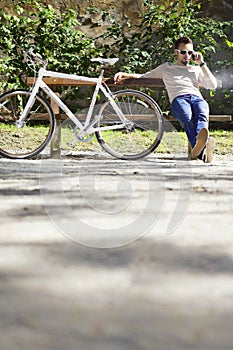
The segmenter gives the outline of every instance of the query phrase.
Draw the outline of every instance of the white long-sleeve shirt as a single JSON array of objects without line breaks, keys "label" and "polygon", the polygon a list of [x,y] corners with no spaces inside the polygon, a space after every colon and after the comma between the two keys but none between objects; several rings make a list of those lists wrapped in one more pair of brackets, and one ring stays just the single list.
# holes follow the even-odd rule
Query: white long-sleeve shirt
[{"label": "white long-sleeve shirt", "polygon": [[151,78],[162,79],[164,83],[168,93],[170,103],[178,96],[188,94],[193,94],[202,97],[201,93],[199,89],[201,87],[208,89],[217,89],[217,81],[213,74],[208,70],[208,73],[198,66],[190,65],[184,66],[167,62],[167,63],[162,64],[151,71],[144,74],[137,76],[144,78]]}]

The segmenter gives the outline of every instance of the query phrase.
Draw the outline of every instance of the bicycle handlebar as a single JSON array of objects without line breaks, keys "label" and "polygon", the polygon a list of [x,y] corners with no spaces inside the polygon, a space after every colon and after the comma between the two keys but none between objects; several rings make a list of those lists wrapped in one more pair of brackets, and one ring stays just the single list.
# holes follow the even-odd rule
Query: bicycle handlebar
[{"label": "bicycle handlebar", "polygon": [[35,48],[35,46],[33,46],[27,51],[23,51],[24,58],[24,62],[26,62],[30,61],[35,64],[35,63],[39,64],[44,67],[46,67],[48,63],[48,61],[43,59],[39,54],[36,54],[33,52]]}]

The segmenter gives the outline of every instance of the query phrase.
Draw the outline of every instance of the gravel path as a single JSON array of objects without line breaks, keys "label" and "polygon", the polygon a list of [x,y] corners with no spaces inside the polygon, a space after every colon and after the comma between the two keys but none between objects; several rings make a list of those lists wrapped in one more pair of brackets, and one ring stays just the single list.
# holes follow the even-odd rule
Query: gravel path
[{"label": "gravel path", "polygon": [[0,342],[2,350],[74,350],[78,349],[111,350],[231,350],[233,339],[232,331],[233,313],[233,241],[232,237],[233,217],[233,156],[216,157],[210,166],[197,161],[189,162],[184,157],[152,156],[140,162],[126,162],[88,155],[84,157],[58,160],[30,160],[24,161],[0,159],[1,219],[0,250]]}]

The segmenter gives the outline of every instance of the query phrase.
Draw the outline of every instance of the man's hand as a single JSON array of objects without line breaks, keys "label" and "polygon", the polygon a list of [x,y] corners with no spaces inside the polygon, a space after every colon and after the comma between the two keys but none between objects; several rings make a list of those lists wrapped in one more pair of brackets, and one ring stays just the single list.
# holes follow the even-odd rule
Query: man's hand
[{"label": "man's hand", "polygon": [[125,75],[125,73],[121,72],[119,72],[115,74],[114,77],[114,81],[117,82],[121,81],[122,79]]},{"label": "man's hand", "polygon": [[200,64],[204,62],[203,55],[200,53],[196,52],[192,55],[194,55],[194,62],[200,65]]},{"label": "man's hand", "polygon": [[119,72],[115,74],[114,77],[114,81],[117,82],[121,81],[122,79],[129,78],[138,78],[142,75],[138,74],[128,73],[121,72]]}]

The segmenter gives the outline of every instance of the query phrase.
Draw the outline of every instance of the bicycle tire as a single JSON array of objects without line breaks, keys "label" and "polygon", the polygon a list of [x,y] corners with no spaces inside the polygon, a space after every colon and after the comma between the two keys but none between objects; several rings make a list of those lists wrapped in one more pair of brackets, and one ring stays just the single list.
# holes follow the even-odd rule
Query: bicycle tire
[{"label": "bicycle tire", "polygon": [[117,130],[117,127],[123,123],[112,107],[110,100],[105,101],[100,107],[98,112],[100,117],[97,126],[102,127],[110,125],[116,125],[116,130],[100,130],[95,132],[98,142],[105,151],[117,158],[127,160],[134,160],[142,158],[150,154],[157,148],[161,141],[163,134],[163,120],[162,113],[157,103],[145,93],[134,90],[122,90],[117,92],[112,96],[114,100],[123,113],[130,125]]},{"label": "bicycle tire", "polygon": [[45,98],[38,94],[37,94],[34,102],[28,114],[25,119],[22,127],[20,128],[16,126],[16,122],[19,118],[32,92],[25,90],[13,90],[0,95],[0,154],[1,156],[13,159],[23,159],[35,157],[46,148],[52,137],[55,127],[55,119],[53,111],[50,105]]}]

